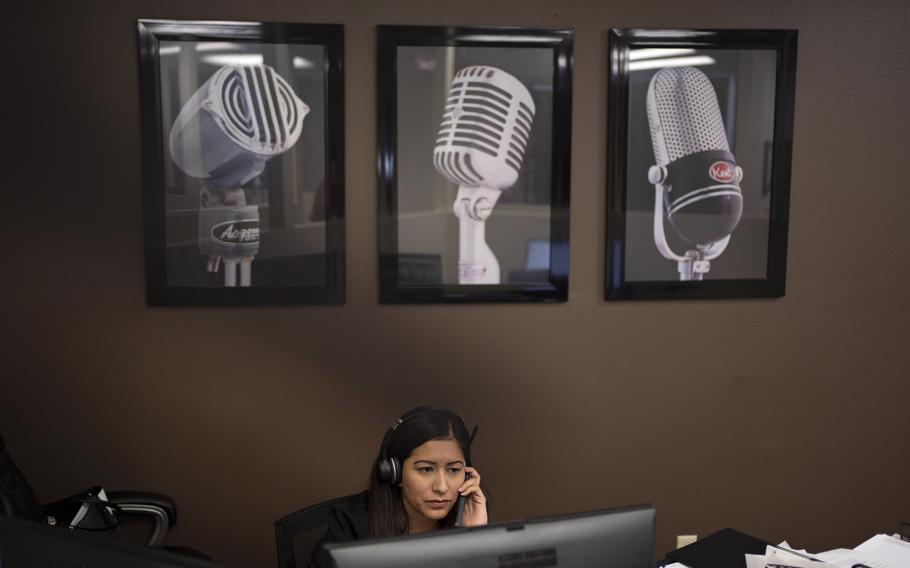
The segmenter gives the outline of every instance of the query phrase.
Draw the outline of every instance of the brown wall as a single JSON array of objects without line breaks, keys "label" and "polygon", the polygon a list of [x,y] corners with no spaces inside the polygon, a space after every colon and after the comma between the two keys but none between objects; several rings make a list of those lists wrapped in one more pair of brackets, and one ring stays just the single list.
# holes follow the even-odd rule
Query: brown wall
[{"label": "brown wall", "polygon": [[[274,566],[273,521],[288,511],[361,488],[383,431],[398,412],[423,402],[451,406],[482,427],[475,458],[492,493],[496,520],[653,501],[658,510],[658,551],[670,549],[677,533],[708,533],[726,526],[816,550],[851,545],[910,518],[909,384],[907,368],[910,195],[905,178],[910,141],[907,59],[910,23],[907,2],[599,1],[237,1],[183,2],[179,1],[54,3],[13,19],[4,85],[17,102],[7,137],[3,199],[5,253],[0,288],[3,328],[0,428],[19,463],[45,500],[61,497],[93,484],[162,491],[175,497],[182,516],[170,542],[194,545],[235,566]],[[345,24],[348,292],[343,308],[149,309],[144,302],[136,32],[137,17],[325,22]],[[570,302],[561,305],[379,306],[377,300],[375,141],[375,28],[376,24],[451,24],[575,27]],[[606,166],[606,31],[612,27],[796,28],[800,31],[787,293],[779,300],[606,303],[602,300]]]}]

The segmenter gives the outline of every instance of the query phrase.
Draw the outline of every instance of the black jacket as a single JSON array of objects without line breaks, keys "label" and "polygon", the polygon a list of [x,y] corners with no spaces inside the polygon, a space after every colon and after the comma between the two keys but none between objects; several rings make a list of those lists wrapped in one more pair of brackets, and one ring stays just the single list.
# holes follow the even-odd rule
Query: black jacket
[{"label": "black jacket", "polygon": [[364,491],[341,500],[333,506],[329,518],[328,530],[317,546],[308,564],[308,568],[330,568],[332,564],[323,545],[329,543],[347,542],[366,539],[370,538],[370,529],[368,503],[368,492]]}]

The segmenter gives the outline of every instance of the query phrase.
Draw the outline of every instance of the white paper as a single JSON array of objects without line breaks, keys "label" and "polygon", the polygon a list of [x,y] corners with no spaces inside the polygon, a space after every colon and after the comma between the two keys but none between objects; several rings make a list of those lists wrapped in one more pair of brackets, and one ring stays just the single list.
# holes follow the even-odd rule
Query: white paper
[{"label": "white paper", "polygon": [[858,563],[873,568],[910,568],[910,543],[902,541],[900,539],[879,533],[854,549],[840,549],[829,551],[819,555],[831,564],[839,568],[851,568]]},{"label": "white paper", "polygon": [[833,568],[829,563],[816,561],[812,558],[800,553],[775,547],[768,545],[766,549],[765,559],[766,565],[773,566],[780,566],[790,568]]},{"label": "white paper", "polygon": [[883,534],[878,534],[871,538],[854,549],[854,552],[860,552],[869,556],[879,562],[887,564],[894,564],[905,568],[910,566],[910,542],[903,541],[897,538]]},{"label": "white paper", "polygon": [[876,560],[860,552],[852,551],[848,551],[834,559],[828,560],[829,564],[838,568],[853,568],[855,565],[860,564],[872,568],[908,568],[909,564],[887,564]]},{"label": "white paper", "polygon": [[838,565],[840,559],[854,552],[850,549],[833,549],[833,550],[822,552],[815,555],[815,557],[828,563]]}]

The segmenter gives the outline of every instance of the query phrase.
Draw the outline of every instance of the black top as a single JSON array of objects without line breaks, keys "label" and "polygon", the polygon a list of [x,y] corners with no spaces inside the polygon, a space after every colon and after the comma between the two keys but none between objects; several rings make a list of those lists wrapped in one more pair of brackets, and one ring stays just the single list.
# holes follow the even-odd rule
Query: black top
[{"label": "black top", "polygon": [[328,530],[318,544],[308,564],[308,568],[331,568],[332,564],[323,545],[329,543],[347,542],[366,539],[370,539],[370,528],[368,506],[368,491],[363,492],[343,499],[333,505],[329,517]]}]

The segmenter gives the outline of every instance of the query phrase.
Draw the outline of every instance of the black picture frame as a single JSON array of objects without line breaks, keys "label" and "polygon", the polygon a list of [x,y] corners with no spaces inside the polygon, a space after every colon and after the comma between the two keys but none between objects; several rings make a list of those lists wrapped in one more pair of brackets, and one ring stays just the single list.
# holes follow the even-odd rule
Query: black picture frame
[{"label": "black picture frame", "polygon": [[[378,213],[381,303],[536,302],[558,302],[567,300],[568,280],[569,209],[573,29],[412,26],[378,26],[377,110],[378,118],[377,162],[379,195]],[[399,149],[399,144],[421,144],[420,180],[447,185],[448,204],[439,196],[435,230],[444,224],[458,249],[458,227],[451,205],[459,186],[434,169],[434,145],[455,71],[453,63],[439,71],[437,54],[447,49],[451,60],[460,60],[459,65],[487,65],[486,72],[500,70],[487,61],[520,62],[542,74],[541,84],[531,84],[532,97],[547,101],[537,109],[533,133],[550,131],[550,135],[531,136],[527,148],[543,157],[550,170],[533,184],[520,180],[522,198],[549,205],[549,219],[542,222],[547,239],[525,238],[526,251],[512,254],[510,262],[524,254],[524,267],[508,269],[503,261],[504,283],[459,283],[462,272],[458,250],[452,259],[452,239],[443,241],[446,252],[411,250],[399,246],[399,230],[407,230],[401,224],[399,180],[417,178]],[[415,108],[398,109],[399,83],[408,80],[398,63],[399,50],[406,57],[415,50],[426,50],[428,55],[415,65],[436,74],[433,85],[442,85],[435,94],[424,94],[438,110],[417,115]],[[409,120],[402,112],[412,113],[427,135],[409,142],[399,125]],[[525,54],[542,63],[534,68],[522,58]],[[483,62],[463,63],[472,56],[488,58]],[[527,160],[516,169],[523,174],[527,167]],[[524,270],[538,262],[539,271]],[[487,48],[479,50],[462,50],[458,48]]]},{"label": "black picture frame", "polygon": [[[143,210],[146,262],[146,299],[148,306],[241,306],[345,303],[343,26],[316,24],[139,19],[138,28]],[[209,112],[193,108],[196,114],[181,112],[196,101]],[[211,113],[215,99],[220,101],[222,114]],[[193,99],[207,87],[212,94]]]},{"label": "black picture frame", "polygon": [[[609,32],[608,139],[608,183],[605,282],[606,300],[651,299],[774,297],[784,296],[786,265],[791,161],[793,136],[797,42],[797,30],[734,30],[614,29]],[[741,185],[740,214],[713,211],[705,216],[714,235],[701,237],[706,243],[692,249],[712,252],[713,240],[733,225],[733,236],[725,243],[718,241],[717,249],[731,254],[731,261],[723,265],[724,254],[709,262],[709,271],[719,267],[714,278],[704,275],[702,280],[682,280],[685,270],[703,270],[705,266],[682,265],[661,253],[655,211],[659,208],[667,243],[687,243],[678,235],[694,235],[667,221],[667,209],[659,206],[658,185],[648,177],[648,166],[656,163],[654,136],[662,136],[664,156],[699,150],[710,157],[714,147],[705,141],[710,128],[691,118],[695,99],[704,94],[692,79],[696,76],[708,77],[717,99],[729,147],[738,164],[749,163],[737,172],[721,163],[717,178],[707,167],[698,174]],[[684,202],[686,184],[679,181],[677,195],[664,201],[675,214],[696,201]],[[700,133],[674,147],[673,127]],[[670,99],[661,87],[672,84],[679,99]],[[667,180],[667,168],[654,174]],[[652,134],[650,126],[658,126],[660,134]],[[683,69],[698,67],[701,75]],[[742,158],[733,146],[739,141]],[[685,257],[669,244],[670,252]],[[686,97],[689,102],[668,104]],[[738,230],[749,236],[736,239]],[[669,264],[672,274],[658,262]],[[725,214],[727,226],[719,227]],[[695,58],[686,63],[682,56]]]}]

